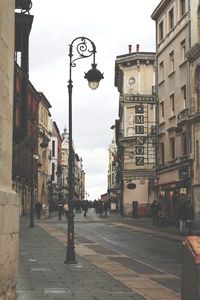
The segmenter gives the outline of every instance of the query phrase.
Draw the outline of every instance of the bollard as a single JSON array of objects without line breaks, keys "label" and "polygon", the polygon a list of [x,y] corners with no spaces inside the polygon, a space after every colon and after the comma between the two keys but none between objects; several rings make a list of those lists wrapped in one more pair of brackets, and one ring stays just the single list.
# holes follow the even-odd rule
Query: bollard
[{"label": "bollard", "polygon": [[183,244],[183,259],[182,264],[181,285],[181,300],[200,300],[200,237],[198,236],[187,236]]}]

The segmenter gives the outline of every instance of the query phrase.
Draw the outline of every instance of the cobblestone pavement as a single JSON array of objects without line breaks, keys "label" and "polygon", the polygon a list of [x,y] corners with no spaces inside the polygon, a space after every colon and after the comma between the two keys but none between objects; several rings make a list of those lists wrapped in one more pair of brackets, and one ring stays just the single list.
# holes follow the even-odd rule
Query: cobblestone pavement
[{"label": "cobblestone pavement", "polygon": [[[159,280],[165,279],[166,275],[157,273],[158,281],[156,282],[119,263],[118,255],[116,252],[110,260],[109,253],[100,254],[86,244],[76,241],[76,251],[78,264],[68,265],[64,264],[64,260],[66,249],[66,233],[54,227],[55,217],[50,220],[42,220],[35,224],[35,228],[29,229],[27,218],[22,218],[20,226],[20,253],[19,276],[19,281],[17,289],[18,300],[38,300],[42,299],[75,300],[135,300],[180,300],[180,295],[159,284]],[[174,229],[160,230],[151,228],[150,224],[145,229],[144,222],[148,224],[149,220],[144,221],[143,223],[139,220],[113,218],[113,222],[118,226],[130,227],[134,230],[154,234],[162,235],[165,237],[179,240],[183,238],[178,235]],[[93,220],[94,218],[91,213],[86,221]],[[81,220],[81,215],[77,217]]]}]

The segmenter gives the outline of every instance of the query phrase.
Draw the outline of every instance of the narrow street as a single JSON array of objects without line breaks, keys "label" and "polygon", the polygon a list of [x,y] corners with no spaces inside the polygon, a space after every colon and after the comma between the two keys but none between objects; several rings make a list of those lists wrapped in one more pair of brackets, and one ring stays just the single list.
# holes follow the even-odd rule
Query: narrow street
[{"label": "narrow street", "polygon": [[18,300],[41,299],[94,299],[98,300],[123,299],[142,300],[146,299],[157,300],[180,300],[180,295],[182,242],[183,238],[178,235],[175,228],[153,228],[150,219],[139,219],[123,218],[113,214],[107,218],[99,219],[91,209],[85,219],[82,214],[75,214],[75,247],[77,258],[77,265],[66,265],[62,262],[65,260],[67,224],[65,218],[59,223],[57,216],[47,220],[43,219],[37,222],[34,229],[26,228],[26,221],[22,219],[23,227],[20,243],[20,278],[18,286]]}]

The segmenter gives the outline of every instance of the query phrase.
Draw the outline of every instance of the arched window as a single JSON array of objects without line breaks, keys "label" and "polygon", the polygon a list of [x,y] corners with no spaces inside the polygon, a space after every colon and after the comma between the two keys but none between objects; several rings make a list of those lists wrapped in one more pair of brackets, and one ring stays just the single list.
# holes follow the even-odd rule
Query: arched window
[{"label": "arched window", "polygon": [[195,72],[195,89],[197,102],[196,104],[197,112],[199,112],[200,110],[200,65],[197,65]]}]

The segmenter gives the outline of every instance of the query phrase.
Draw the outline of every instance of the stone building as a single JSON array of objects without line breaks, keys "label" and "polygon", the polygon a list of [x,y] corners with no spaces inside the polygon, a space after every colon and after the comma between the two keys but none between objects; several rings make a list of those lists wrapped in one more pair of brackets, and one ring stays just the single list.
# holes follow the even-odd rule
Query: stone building
[{"label": "stone building", "polygon": [[195,212],[195,219],[196,227],[200,228],[200,197],[199,199],[200,191],[200,174],[199,170],[200,164],[199,158],[200,160],[200,0],[195,0],[190,10],[190,14],[193,21],[191,24],[191,31],[190,48],[188,52],[187,50],[186,56],[188,60],[189,64],[189,74],[190,82],[189,89],[188,93],[190,98],[189,109],[190,107],[189,119],[187,120],[188,124],[191,128],[192,141],[191,144],[191,158],[193,163],[192,166],[192,184],[191,188],[192,192],[192,201],[194,206]]},{"label": "stone building", "polygon": [[137,44],[136,52],[132,52],[131,46],[129,46],[129,53],[123,55],[117,56],[115,63],[115,85],[118,89],[119,93],[119,121],[116,125],[117,133],[117,145],[121,153],[117,153],[121,160],[121,205],[120,211],[123,215],[131,215],[134,202],[138,202],[139,206],[145,205],[151,202],[154,198],[154,191],[149,188],[152,182],[155,178],[156,146],[155,142],[156,128],[156,99],[154,94],[155,78],[155,53],[151,52],[140,52]]},{"label": "stone building", "polygon": [[12,142],[13,120],[13,97],[14,59],[14,37],[15,19],[14,14],[15,6],[15,2],[10,0],[6,1],[0,1],[0,47],[1,51],[0,64],[0,264],[1,268],[0,273],[0,298],[13,300],[16,299],[16,288],[18,268],[19,226],[19,200],[16,193],[12,189]]},{"label": "stone building", "polygon": [[[83,162],[81,157],[75,152],[75,147],[73,143],[73,171],[72,169],[74,176],[74,192],[73,190],[74,196],[74,200],[83,200],[85,196],[85,173],[83,167]],[[62,172],[62,196],[64,200],[68,201],[68,196],[69,198],[68,191],[68,169],[69,149],[69,136],[67,132],[67,129],[65,128],[63,133],[62,134],[62,156],[61,160]]]},{"label": "stone building", "polygon": [[47,206],[48,204],[48,191],[49,169],[49,163],[50,149],[50,145],[49,140],[50,142],[52,132],[51,131],[51,127],[49,126],[51,115],[49,110],[51,106],[49,102],[43,93],[40,92],[39,95],[38,119],[38,172],[37,181],[38,199],[37,199],[43,206]]},{"label": "stone building", "polygon": [[118,184],[117,178],[117,174],[119,165],[118,164],[117,150],[116,137],[115,139],[116,133],[115,126],[114,124],[111,128],[113,132],[113,137],[108,149],[108,165],[107,184],[107,190],[111,207],[112,210],[117,211],[120,205],[119,200],[120,202],[120,196],[119,198],[120,192],[120,188]]},{"label": "stone building", "polygon": [[[157,167],[157,188],[159,199],[167,205],[169,214],[172,220],[175,215],[176,209],[183,201],[192,199],[194,194],[198,193],[197,164],[194,160],[194,154],[198,148],[198,117],[196,117],[198,112],[197,105],[197,97],[194,83],[195,79],[191,51],[189,55],[193,75],[191,76],[189,69],[189,65],[186,54],[199,40],[198,27],[198,1],[194,0],[190,1],[186,0],[162,0],[152,14],[152,18],[156,23],[157,72],[157,88],[159,107],[158,114],[159,130],[158,128],[159,138],[158,156]],[[200,205],[196,203],[196,208]],[[195,176],[195,181],[192,177]],[[198,150],[196,156],[198,155]]]}]

